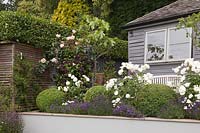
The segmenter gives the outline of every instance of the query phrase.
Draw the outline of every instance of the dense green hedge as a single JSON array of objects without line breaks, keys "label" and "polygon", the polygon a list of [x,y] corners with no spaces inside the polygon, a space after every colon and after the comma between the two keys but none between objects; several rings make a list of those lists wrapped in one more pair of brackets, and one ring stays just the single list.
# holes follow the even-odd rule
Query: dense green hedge
[{"label": "dense green hedge", "polygon": [[[105,57],[109,57],[113,59],[121,59],[128,60],[128,41],[122,40],[118,38],[114,38],[115,44],[104,56]],[[100,48],[102,51],[103,52],[105,48],[102,49]]]},{"label": "dense green hedge", "polygon": [[113,58],[114,59],[124,59],[128,60],[128,41],[126,41],[116,38],[114,38],[114,41],[117,43],[115,45],[107,55],[109,58],[109,56]]},{"label": "dense green hedge", "polygon": [[11,12],[1,11],[0,14],[0,41],[3,40],[15,41],[28,44],[35,45],[33,46],[47,48],[51,45],[54,40],[57,33],[67,36],[68,33],[70,33],[68,28],[64,27],[59,24],[51,22],[47,20],[28,15],[29,14],[24,14],[16,12]]}]

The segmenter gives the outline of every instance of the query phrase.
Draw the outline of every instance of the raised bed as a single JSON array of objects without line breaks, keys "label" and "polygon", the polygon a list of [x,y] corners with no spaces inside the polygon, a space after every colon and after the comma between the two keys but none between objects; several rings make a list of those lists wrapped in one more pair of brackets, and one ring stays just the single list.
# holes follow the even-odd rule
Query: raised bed
[{"label": "raised bed", "polygon": [[30,112],[26,112],[21,114],[25,125],[24,128],[24,133],[182,133],[199,132],[200,130],[200,121],[194,120],[174,120],[151,118],[126,118],[122,117],[104,116],[88,116],[78,115],[58,114],[44,113]]}]

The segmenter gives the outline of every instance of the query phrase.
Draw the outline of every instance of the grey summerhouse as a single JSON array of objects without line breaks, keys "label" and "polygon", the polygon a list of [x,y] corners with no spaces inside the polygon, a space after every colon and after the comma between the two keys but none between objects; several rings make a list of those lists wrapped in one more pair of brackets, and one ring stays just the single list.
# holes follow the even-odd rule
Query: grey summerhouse
[{"label": "grey summerhouse", "polygon": [[178,18],[185,17],[194,13],[200,12],[200,0],[179,0],[175,2],[150,13],[128,23],[124,26],[128,33],[128,42],[129,48],[128,52],[129,58],[129,62],[136,64],[141,64],[148,63],[151,67],[150,72],[155,75],[172,75],[176,74],[171,70],[181,64],[184,59],[191,58],[195,58],[196,60],[200,60],[200,49],[195,46],[192,42],[192,38],[185,35],[188,33],[192,34],[192,29],[190,28],[181,29],[177,30]]}]

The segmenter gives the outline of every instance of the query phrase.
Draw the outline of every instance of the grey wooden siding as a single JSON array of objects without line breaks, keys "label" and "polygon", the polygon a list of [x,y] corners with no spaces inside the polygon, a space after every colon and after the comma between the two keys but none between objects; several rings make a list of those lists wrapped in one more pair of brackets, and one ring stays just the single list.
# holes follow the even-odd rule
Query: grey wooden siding
[{"label": "grey wooden siding", "polygon": [[[129,29],[128,34],[129,49],[128,52],[129,58],[129,62],[131,62],[135,64],[144,64],[145,43],[145,38],[146,32],[151,31],[164,29],[169,28],[176,27],[177,23],[167,23],[165,24],[155,26],[151,26],[144,28]],[[149,64],[151,67],[149,71],[150,72],[155,75],[171,75],[175,74],[172,70],[172,68],[174,68],[180,65],[182,63],[180,62],[165,62],[163,63],[153,63]],[[200,60],[200,48],[197,48],[195,45],[193,48],[193,58],[197,59],[195,60]]]},{"label": "grey wooden siding", "polygon": [[0,44],[0,84],[7,85],[7,86],[11,85],[12,77],[13,76],[12,73],[12,51],[13,47],[12,49],[12,44],[8,45]]}]

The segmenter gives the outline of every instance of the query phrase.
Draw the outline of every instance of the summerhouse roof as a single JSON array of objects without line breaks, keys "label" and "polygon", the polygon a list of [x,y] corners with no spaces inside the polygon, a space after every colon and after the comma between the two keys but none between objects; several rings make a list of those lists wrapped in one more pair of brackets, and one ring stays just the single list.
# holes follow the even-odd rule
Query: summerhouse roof
[{"label": "summerhouse roof", "polygon": [[153,23],[159,21],[163,21],[171,19],[175,19],[189,15],[193,13],[195,13],[200,11],[200,0],[177,0],[177,1],[161,8],[147,14],[128,23],[124,26],[124,28],[135,27],[141,25],[147,24],[149,23]]}]

